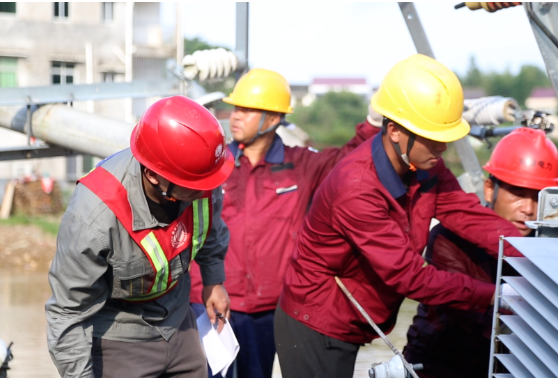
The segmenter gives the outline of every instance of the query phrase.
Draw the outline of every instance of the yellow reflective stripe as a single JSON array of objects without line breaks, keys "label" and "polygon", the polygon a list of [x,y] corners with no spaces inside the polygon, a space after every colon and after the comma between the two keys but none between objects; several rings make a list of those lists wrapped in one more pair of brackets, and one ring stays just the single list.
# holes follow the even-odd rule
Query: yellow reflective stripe
[{"label": "yellow reflective stripe", "polygon": [[207,237],[209,224],[209,216],[210,218],[209,211],[209,198],[205,198],[204,200],[203,198],[203,233],[201,239],[201,241],[200,250],[203,245]]},{"label": "yellow reflective stripe", "polygon": [[87,173],[83,175],[80,179],[82,179],[88,175],[96,169],[97,168],[96,166],[94,167]]},{"label": "yellow reflective stripe", "polygon": [[209,198],[202,198],[193,202],[193,223],[194,223],[192,239],[192,255],[191,259],[193,260],[199,251],[203,246],[204,242],[207,237],[209,222]]},{"label": "yellow reflective stripe", "polygon": [[153,232],[150,232],[141,242],[141,243],[145,250],[149,255],[155,267],[156,272],[155,275],[155,281],[149,294],[158,293],[166,290],[168,285],[169,269],[168,262],[164,253]]},{"label": "yellow reflective stripe", "polygon": [[127,298],[123,300],[130,301],[145,301],[153,299],[161,296],[172,289],[178,282],[179,281],[175,280],[168,286],[167,290],[161,293],[153,293],[147,296],[138,297],[134,298]]}]

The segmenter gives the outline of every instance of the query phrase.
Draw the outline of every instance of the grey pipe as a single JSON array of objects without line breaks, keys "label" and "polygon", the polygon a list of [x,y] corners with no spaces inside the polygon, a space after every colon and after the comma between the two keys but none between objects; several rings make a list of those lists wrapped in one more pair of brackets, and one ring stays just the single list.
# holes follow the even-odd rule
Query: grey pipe
[{"label": "grey pipe", "polygon": [[[97,115],[77,110],[61,104],[51,104],[40,107],[32,106],[32,135],[50,144],[67,148],[80,153],[96,156],[103,158],[111,155],[129,146],[130,136],[134,125],[126,122],[110,119]],[[0,126],[9,129],[22,133],[26,133],[26,107],[11,106],[9,107],[0,107]]]}]

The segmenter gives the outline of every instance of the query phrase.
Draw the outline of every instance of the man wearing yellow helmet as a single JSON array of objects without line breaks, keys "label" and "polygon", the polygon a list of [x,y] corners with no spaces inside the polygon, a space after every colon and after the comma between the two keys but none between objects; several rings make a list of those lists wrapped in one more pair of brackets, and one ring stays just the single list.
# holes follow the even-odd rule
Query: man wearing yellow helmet
[{"label": "man wearing yellow helmet", "polygon": [[[367,139],[381,130],[366,121],[356,126],[356,136],[340,149],[327,149],[321,152],[299,147],[286,147],[275,132],[278,125],[286,125],[285,114],[292,113],[290,85],[279,73],[263,69],[253,69],[241,78],[230,95],[224,101],[235,106],[230,118],[230,126],[234,141],[228,146],[235,157],[235,167],[229,180],[223,184],[224,200],[222,216],[230,231],[230,241],[225,263],[226,277],[226,286],[231,302],[231,324],[239,341],[240,349],[236,362],[236,373],[238,377],[271,377],[275,348],[273,329],[273,319],[287,265],[294,247],[295,239],[316,189],[339,160]],[[203,309],[201,295],[202,284],[198,268],[191,270],[192,282],[192,300],[194,308]]]},{"label": "man wearing yellow helmet", "polygon": [[[372,98],[372,107],[384,117],[382,133],[364,143],[335,167],[317,191],[298,237],[285,280],[275,319],[276,344],[283,377],[352,377],[359,346],[378,337],[368,323],[339,288],[334,278],[338,277],[384,333],[393,329],[401,302],[407,297],[432,305],[446,304],[455,308],[483,312],[493,301],[494,285],[475,280],[465,275],[439,271],[426,264],[421,254],[428,240],[430,222],[434,216],[459,236],[466,237],[494,256],[498,255],[498,235],[519,236],[518,230],[491,210],[482,206],[474,194],[467,194],[461,190],[455,177],[445,166],[441,156],[446,149],[446,142],[454,141],[467,135],[470,126],[462,119],[463,91],[455,74],[434,59],[417,54],[396,64],[385,77],[378,91]],[[506,249],[507,257],[520,254],[509,245]]]}]

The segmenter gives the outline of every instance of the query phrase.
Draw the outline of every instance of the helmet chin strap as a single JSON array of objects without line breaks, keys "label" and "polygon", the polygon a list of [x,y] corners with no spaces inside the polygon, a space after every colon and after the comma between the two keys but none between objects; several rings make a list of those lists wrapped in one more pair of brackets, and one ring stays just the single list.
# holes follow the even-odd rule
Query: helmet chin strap
[{"label": "helmet chin strap", "polygon": [[167,191],[163,191],[159,185],[158,184],[154,184],[148,179],[147,181],[162,195],[164,199],[168,201],[175,202],[178,200],[169,195],[172,190],[175,186],[175,184],[169,181],[169,185],[168,186]]},{"label": "helmet chin strap", "polygon": [[409,137],[407,145],[406,153],[402,153],[400,146],[398,142],[396,143],[390,140],[393,146],[396,151],[401,157],[402,159],[407,165],[411,171],[415,171],[417,170],[415,166],[410,162],[409,155],[416,138],[416,134],[410,131],[408,131],[409,135]]},{"label": "helmet chin strap", "polygon": [[250,145],[257,139],[262,136],[266,134],[274,131],[281,125],[289,124],[282,118],[277,124],[270,127],[266,130],[262,132],[262,128],[266,117],[267,111],[262,111],[257,132],[254,136],[249,142],[245,143],[239,143],[239,148],[237,151],[235,158],[235,166],[240,168],[240,163],[239,159],[242,154],[245,147]]},{"label": "helmet chin strap", "polygon": [[500,186],[500,180],[495,177],[492,175],[490,175],[489,178],[494,184],[493,194],[492,195],[492,199],[490,203],[488,203],[488,206],[489,208],[494,210],[494,208],[496,201],[498,193]]}]

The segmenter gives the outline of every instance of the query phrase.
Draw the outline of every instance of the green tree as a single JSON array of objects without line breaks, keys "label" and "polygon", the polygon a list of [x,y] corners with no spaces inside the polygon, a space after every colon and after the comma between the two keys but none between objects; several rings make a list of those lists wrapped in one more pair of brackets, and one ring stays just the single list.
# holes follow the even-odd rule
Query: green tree
[{"label": "green tree", "polygon": [[552,85],[545,71],[541,70],[539,67],[531,65],[523,65],[519,73],[515,78],[515,84],[516,98],[522,105],[535,87],[551,87]]},{"label": "green tree", "polygon": [[367,114],[367,103],[361,96],[348,92],[328,92],[323,96],[315,100],[310,106],[306,107],[298,106],[288,118],[307,132],[312,136],[312,140],[320,147],[333,146],[341,146],[354,136],[354,128],[357,123],[364,121]]},{"label": "green tree", "polygon": [[461,79],[462,85],[465,87],[480,87],[482,84],[482,74],[476,63],[475,57],[471,55],[469,63],[469,67],[465,77]]},{"label": "green tree", "polygon": [[537,66],[529,65],[523,65],[518,74],[514,75],[508,69],[503,72],[483,72],[478,68],[474,57],[471,57],[467,74],[459,79],[464,87],[479,87],[484,89],[488,96],[492,96],[499,95],[516,99],[520,105],[524,106],[525,101],[531,92],[535,87],[547,87],[552,85],[547,76],[546,72]]},{"label": "green tree", "polygon": [[199,50],[214,49],[221,47],[226,48],[224,49],[230,50],[230,48],[222,46],[214,45],[210,44],[198,37],[190,39],[188,38],[184,38],[184,54],[187,55]]}]

